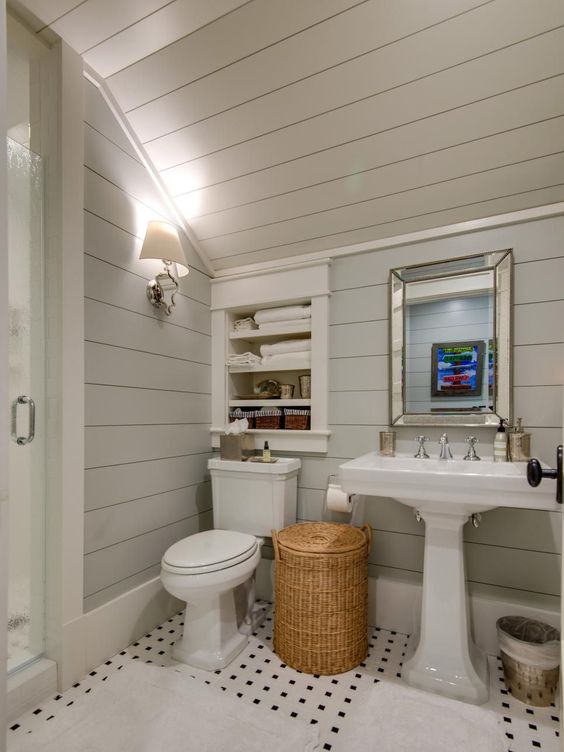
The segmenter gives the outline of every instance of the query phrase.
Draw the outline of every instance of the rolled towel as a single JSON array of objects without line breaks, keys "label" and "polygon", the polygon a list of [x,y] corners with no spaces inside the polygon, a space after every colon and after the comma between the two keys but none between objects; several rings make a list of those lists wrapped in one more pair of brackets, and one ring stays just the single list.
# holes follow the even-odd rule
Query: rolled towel
[{"label": "rolled towel", "polygon": [[311,305],[299,305],[297,306],[288,306],[276,308],[260,310],[255,313],[254,318],[255,322],[259,324],[268,322],[289,321],[299,319],[306,319],[311,317]]},{"label": "rolled towel", "polygon": [[268,356],[285,353],[298,352],[303,352],[311,350],[311,339],[306,339],[286,340],[270,344],[265,344],[260,346],[260,352],[263,357]]}]

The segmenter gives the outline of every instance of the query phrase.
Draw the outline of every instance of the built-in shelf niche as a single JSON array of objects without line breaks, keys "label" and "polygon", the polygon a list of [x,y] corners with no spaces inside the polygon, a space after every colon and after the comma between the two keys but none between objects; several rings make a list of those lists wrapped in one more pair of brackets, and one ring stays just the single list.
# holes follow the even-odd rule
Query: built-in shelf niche
[{"label": "built-in shelf niche", "polygon": [[[219,278],[212,281],[212,445],[219,446],[219,434],[224,432],[230,408],[307,408],[311,410],[310,429],[301,431],[281,429],[265,430],[255,429],[250,432],[256,437],[255,446],[259,450],[267,439],[273,451],[298,452],[326,452],[329,434],[327,400],[329,268],[329,260],[287,268]],[[259,355],[259,345],[289,339],[300,339],[311,338],[311,364],[297,364],[291,361],[254,367],[226,365],[227,354],[251,351]],[[297,304],[311,304],[311,318],[289,326],[283,323],[267,332],[259,330],[234,331],[233,324],[235,320],[249,316],[262,309]],[[252,395],[260,382],[270,378],[295,386],[293,399],[245,399],[245,395]],[[303,374],[311,374],[311,398],[300,398],[299,376]]]}]

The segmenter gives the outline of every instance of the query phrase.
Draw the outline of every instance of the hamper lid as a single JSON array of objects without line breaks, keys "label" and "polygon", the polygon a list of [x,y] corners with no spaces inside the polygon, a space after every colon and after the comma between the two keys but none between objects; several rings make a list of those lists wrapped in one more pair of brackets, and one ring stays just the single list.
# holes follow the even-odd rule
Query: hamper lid
[{"label": "hamper lid", "polygon": [[295,551],[315,553],[334,553],[338,554],[356,550],[366,545],[366,538],[362,529],[339,523],[298,523],[281,530],[278,534],[278,541],[281,546]]}]

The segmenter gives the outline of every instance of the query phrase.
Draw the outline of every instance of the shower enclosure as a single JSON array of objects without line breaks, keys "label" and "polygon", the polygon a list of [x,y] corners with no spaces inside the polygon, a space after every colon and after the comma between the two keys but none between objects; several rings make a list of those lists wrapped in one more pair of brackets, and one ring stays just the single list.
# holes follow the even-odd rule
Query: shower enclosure
[{"label": "shower enclosure", "polygon": [[40,656],[44,649],[45,515],[45,362],[44,272],[43,245],[43,180],[42,159],[24,146],[8,137],[8,235],[9,305],[9,394],[12,416],[9,462],[9,573],[8,596],[8,672],[12,673]]}]

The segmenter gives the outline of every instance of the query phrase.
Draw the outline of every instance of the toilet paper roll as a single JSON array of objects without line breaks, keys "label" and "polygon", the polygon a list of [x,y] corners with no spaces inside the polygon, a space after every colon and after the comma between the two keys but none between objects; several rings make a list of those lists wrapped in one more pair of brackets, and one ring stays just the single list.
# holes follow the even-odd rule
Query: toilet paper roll
[{"label": "toilet paper roll", "polygon": [[353,508],[353,504],[352,499],[349,495],[345,493],[339,485],[329,484],[328,486],[326,498],[327,508],[332,511],[351,513]]}]

